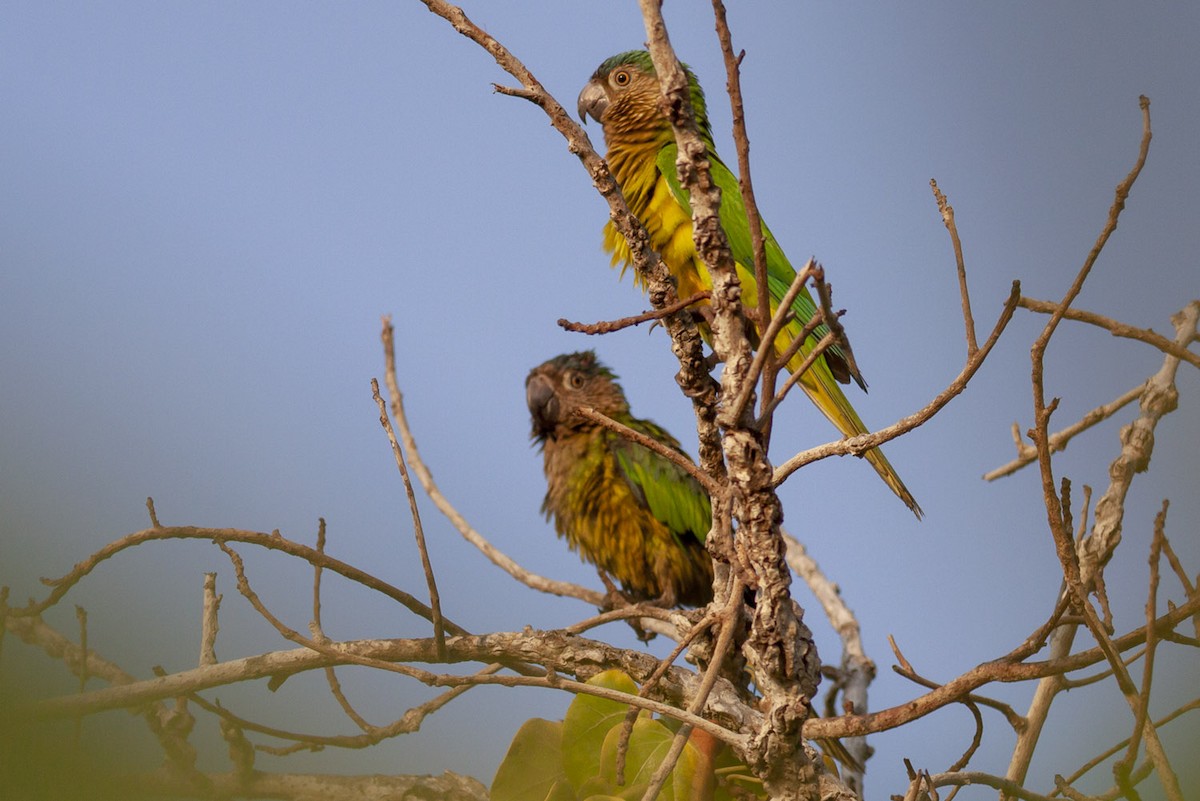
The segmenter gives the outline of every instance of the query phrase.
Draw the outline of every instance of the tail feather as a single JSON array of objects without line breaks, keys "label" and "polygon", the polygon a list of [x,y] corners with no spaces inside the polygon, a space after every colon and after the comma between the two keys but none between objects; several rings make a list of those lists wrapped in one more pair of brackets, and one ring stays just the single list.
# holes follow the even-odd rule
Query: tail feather
[{"label": "tail feather", "polygon": [[[823,359],[818,359],[798,382],[812,401],[829,420],[848,438],[869,432],[841,388]],[[883,480],[892,490],[920,520],[924,512],[879,447],[865,452],[865,457]],[[789,370],[799,369],[811,347],[808,343],[787,364]],[[799,326],[788,326],[797,330],[782,332],[775,346],[781,350],[787,346],[787,337],[799,335]]]}]

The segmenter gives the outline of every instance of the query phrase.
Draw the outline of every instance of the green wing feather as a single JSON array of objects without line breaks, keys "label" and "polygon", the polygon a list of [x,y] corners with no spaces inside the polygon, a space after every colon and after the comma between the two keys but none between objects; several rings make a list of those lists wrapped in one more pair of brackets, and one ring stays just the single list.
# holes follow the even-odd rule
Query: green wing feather
[{"label": "green wing feather", "polygon": [[[749,275],[751,285],[755,284],[753,277],[753,249],[747,213],[737,178],[709,146],[710,176],[722,192],[719,216],[733,256],[743,274],[739,278]],[[775,239],[765,221],[762,221],[769,294],[773,302],[781,299],[795,278],[796,272]],[[662,148],[657,159],[657,165],[677,202],[691,215],[690,198],[686,190],[679,181],[676,167],[677,145],[673,141]],[[798,324],[792,326],[794,335],[817,313],[817,307],[807,289],[801,289],[791,305]],[[815,329],[810,341],[810,347],[828,333],[828,327],[823,323]],[[827,350],[845,361],[845,354],[839,346],[835,345]],[[865,384],[856,371],[854,378],[865,390]],[[755,296],[747,288],[747,297]]]},{"label": "green wing feather", "polygon": [[[698,482],[681,467],[643,446],[615,435],[610,446],[626,479],[648,508],[653,516],[665,525],[677,539],[693,537],[703,543],[711,526],[711,510],[710,499]],[[648,421],[640,420],[624,421],[638,431],[678,450],[678,443],[664,430]]]}]

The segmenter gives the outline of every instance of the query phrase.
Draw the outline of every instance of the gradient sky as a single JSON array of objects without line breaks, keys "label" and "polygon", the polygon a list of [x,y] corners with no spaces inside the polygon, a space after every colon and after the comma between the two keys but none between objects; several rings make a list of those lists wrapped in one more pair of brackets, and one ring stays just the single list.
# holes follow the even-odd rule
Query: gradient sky
[{"label": "gradient sky", "polygon": [[[312,543],[319,516],[328,519],[329,552],[419,595],[424,591],[402,488],[370,394],[369,379],[382,376],[379,315],[392,314],[406,404],[423,454],[445,492],[476,527],[529,570],[597,587],[596,576],[558,541],[538,510],[544,488],[539,455],[530,447],[522,381],[531,367],[560,352],[591,347],[620,375],[636,414],[658,421],[695,449],[690,404],[677,392],[667,336],[643,327],[596,339],[560,331],[555,319],[607,320],[647,308],[628,276],[619,282],[598,244],[608,209],[539,109],[490,88],[511,81],[484,52],[411,0],[369,3],[66,3],[7,1],[0,16],[0,564],[17,600],[43,592],[35,577],[59,574],[107,541],[147,526],[144,498],[154,496],[163,523],[273,530]],[[959,372],[965,351],[953,254],[928,186],[935,177],[956,209],[982,339],[1015,278],[1033,298],[1060,299],[1093,243],[1140,141],[1139,93],[1151,97],[1155,141],[1125,214],[1077,305],[1166,333],[1169,315],[1200,294],[1200,84],[1197,79],[1200,8],[1193,3],[799,4],[776,2],[729,8],[735,47],[746,49],[743,82],[758,203],[795,264],[813,254],[824,263],[871,394],[851,394],[867,423],[882,426],[924,405]],[[864,463],[832,459],[805,469],[783,488],[787,528],[805,541],[861,619],[867,651],[880,665],[870,701],[881,709],[918,693],[890,670],[889,633],[921,673],[942,681],[1013,648],[1048,615],[1060,581],[1035,472],[987,484],[979,476],[1012,458],[1011,424],[1031,425],[1029,348],[1045,318],[1021,311],[971,387],[934,420],[886,450],[928,515],[918,524]],[[226,659],[287,646],[238,598],[227,560],[211,545],[153,544],[105,564],[48,619],[74,632],[73,602],[89,608],[92,645],[139,676],[195,665],[202,572],[216,569],[225,600],[218,654]],[[481,689],[429,720],[421,732],[366,751],[259,760],[264,770],[469,772],[487,781],[523,718],[562,716],[568,698],[553,692]],[[1163,497],[1171,498],[1168,532],[1192,572],[1200,562],[1200,434],[1197,371],[1180,368],[1180,409],[1160,423],[1152,468],[1133,483],[1122,546],[1107,578],[1119,628],[1142,621],[1150,525]],[[568,108],[599,61],[646,39],[635,3],[471,3],[467,13],[507,45]],[[465,544],[422,495],[420,504],[447,615],[473,631],[565,626],[592,610],[522,588]],[[1091,328],[1065,324],[1048,353],[1049,392],[1061,398],[1055,428],[1120,395],[1160,369],[1160,353]],[[1030,776],[1035,790],[1128,734],[1130,715],[1112,686],[1064,696]],[[873,797],[904,791],[902,758],[943,771],[970,742],[971,715],[953,707],[905,730],[876,736],[867,787]],[[212,693],[238,712],[278,726],[353,733],[316,676],[294,678],[273,696],[260,683]],[[722,65],[707,4],[667,4],[672,43],[707,86],[719,146],[733,159]],[[324,615],[330,637],[425,636],[427,628],[397,608],[330,581]],[[310,573],[277,557],[247,553],[251,580],[266,602],[298,629],[308,622]],[[1074,442],[1055,464],[1076,485],[1103,489],[1129,409]],[[345,670],[350,696],[380,725],[430,694],[415,682]],[[799,397],[777,422],[773,460],[836,435]],[[1163,648],[1154,714],[1196,695],[1195,661]],[[1013,737],[989,712],[977,769],[1003,774]],[[1195,787],[1195,718],[1169,734],[1178,768]],[[796,587],[827,661],[838,661],[839,644],[803,587]],[[988,689],[1024,710],[1032,687]],[[113,714],[84,731],[131,723]],[[625,628],[601,635],[636,646]],[[226,769],[216,746],[204,766]],[[1161,595],[1180,598],[1171,578]]]}]

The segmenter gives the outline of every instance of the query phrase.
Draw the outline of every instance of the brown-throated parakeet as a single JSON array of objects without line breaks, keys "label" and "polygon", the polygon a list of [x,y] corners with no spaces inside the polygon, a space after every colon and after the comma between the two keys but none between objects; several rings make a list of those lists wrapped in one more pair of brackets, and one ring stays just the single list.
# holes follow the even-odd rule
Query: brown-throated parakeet
[{"label": "brown-throated parakeet", "polygon": [[657,453],[575,413],[580,407],[589,407],[683,454],[678,443],[669,433],[652,422],[634,417],[613,372],[598,361],[593,351],[557,356],[532,370],[526,379],[526,397],[533,423],[532,438],[541,446],[548,488],[542,508],[562,538],[586,560],[617,581],[631,600],[650,600],[666,606],[707,604],[712,598],[713,567],[703,543],[711,525],[710,499],[699,483],[681,467]]},{"label": "brown-throated parakeet", "polygon": [[[602,63],[579,95],[578,110],[585,122],[588,115],[602,124],[607,145],[606,159],[631,209],[649,233],[651,244],[675,278],[681,299],[712,287],[711,277],[694,245],[688,193],[679,182],[676,169],[677,147],[671,126],[659,107],[660,87],[649,53],[640,49],[613,56]],[[703,92],[693,73],[686,66],[696,123],[706,146],[712,179],[721,191],[720,220],[736,262],[745,303],[756,305],[757,293],[748,218],[736,176],[715,153]],[[826,351],[798,382],[819,410],[847,437],[869,431],[839,387],[853,378],[864,390],[866,386],[860,375],[850,367],[842,351],[837,346]],[[772,314],[797,274],[764,222],[763,231]],[[802,290],[792,306],[794,317],[775,340],[776,353],[782,353],[817,311],[808,290]],[[919,517],[921,509],[881,450],[874,448],[864,455],[891,489]],[[612,254],[612,264],[627,267],[631,260],[629,245],[610,220],[604,230],[604,248]],[[786,366],[790,371],[798,368],[828,329],[823,324],[813,333]],[[701,333],[709,337],[707,326],[701,321]]]}]

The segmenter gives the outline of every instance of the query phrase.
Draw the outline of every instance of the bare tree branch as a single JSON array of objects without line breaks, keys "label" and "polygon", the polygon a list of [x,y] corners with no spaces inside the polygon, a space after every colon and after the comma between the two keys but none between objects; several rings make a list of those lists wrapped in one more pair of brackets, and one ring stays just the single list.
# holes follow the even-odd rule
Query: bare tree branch
[{"label": "bare tree branch", "polygon": [[[420,798],[429,801],[488,801],[487,789],[476,779],[447,772],[439,776],[425,776],[375,775],[367,777],[291,773],[285,774],[256,771],[248,778],[235,772],[224,774],[205,774],[211,786],[209,797],[227,798],[232,797],[274,798],[302,800],[319,798],[325,801],[388,801],[399,798]],[[145,793],[201,797],[185,780],[168,772],[120,777],[118,786]]]},{"label": "bare tree branch", "polygon": [[710,297],[710,292],[703,291],[694,294],[688,298],[676,302],[659,309],[649,311],[612,321],[603,321],[592,324],[586,324],[570,321],[561,317],[557,322],[559,326],[568,331],[593,335],[611,333],[646,322],[660,320]]},{"label": "bare tree branch", "polygon": [[[1067,445],[1074,436],[1111,417],[1118,411],[1133,401],[1141,397],[1145,384],[1133,388],[1118,398],[1088,412],[1075,423],[1049,436],[1051,453],[1059,452],[1066,449]],[[1013,429],[1018,455],[1016,459],[985,474],[982,479],[989,481],[1014,473],[1022,467],[1037,460],[1037,451],[1035,447],[1025,444],[1021,438],[1018,426],[1015,423]]]},{"label": "bare tree branch", "polygon": [[1070,308],[1063,310],[1061,306],[1045,301],[1022,297],[1019,303],[1021,307],[1040,313],[1055,314],[1061,311],[1063,318],[1087,323],[1109,330],[1114,336],[1134,339],[1150,345],[1182,361],[1186,361],[1196,367],[1200,367],[1200,355],[1188,349],[1188,345],[1197,340],[1195,336],[1185,342],[1173,341],[1149,329],[1137,328],[1089,311]]},{"label": "bare tree branch", "polygon": [[[1096,664],[1108,657],[1104,649],[1097,647],[1058,659],[1038,662],[1022,662],[1013,660],[1019,658],[1021,649],[998,659],[983,663],[932,691],[898,706],[870,714],[810,720],[805,725],[805,735],[810,738],[827,737],[842,739],[851,736],[861,736],[894,728],[926,715],[938,708],[954,702],[991,681],[1010,682],[1030,680],[1077,670]],[[1192,596],[1184,603],[1156,619],[1155,628],[1160,636],[1200,610],[1200,596]],[[1145,628],[1140,628],[1110,641],[1117,653],[1139,646],[1145,642]]]},{"label": "bare tree branch", "polygon": [[[1120,540],[1123,520],[1124,500],[1135,474],[1148,468],[1154,440],[1153,436],[1158,420],[1178,406],[1178,392],[1174,383],[1179,361],[1177,357],[1167,354],[1158,372],[1148,380],[1141,395],[1139,416],[1121,431],[1121,452],[1109,467],[1110,485],[1097,501],[1092,530],[1079,546],[1081,579],[1087,586],[1103,565],[1107,563]],[[1181,343],[1195,338],[1200,318],[1200,301],[1193,301],[1173,316],[1172,321],[1176,328],[1176,342]]]},{"label": "bare tree branch", "polygon": [[[430,606],[435,638],[439,643],[444,643],[445,633],[436,581],[425,540],[424,533],[414,491],[409,477],[404,455],[387,414],[386,405],[381,395],[377,379],[371,379],[372,395],[378,406],[381,424],[386,432],[399,471],[401,475],[412,518],[414,534],[430,598]],[[394,330],[390,324],[384,324],[383,331],[386,351],[394,353],[394,347],[389,340],[393,335]]]},{"label": "bare tree branch", "polygon": [[[868,688],[876,675],[876,664],[867,656],[862,642],[859,622],[842,597],[840,588],[827,578],[803,544],[785,532],[784,539],[786,544],[788,565],[807,585],[817,599],[842,643],[841,674],[844,709],[849,714],[865,714],[868,710]],[[854,737],[847,740],[844,745],[860,766],[865,766],[868,754],[865,738]],[[851,770],[846,782],[861,793],[862,781],[861,771]]]},{"label": "bare tree branch", "polygon": [[1010,320],[1020,296],[1019,282],[1015,282],[999,318],[988,338],[976,353],[970,357],[960,373],[948,386],[923,408],[891,425],[873,432],[833,442],[798,453],[776,468],[772,482],[775,486],[780,485],[793,473],[805,465],[828,457],[849,455],[862,456],[867,451],[918,427],[929,420],[955,397],[962,392],[981,366]]},{"label": "bare tree branch", "polygon": [[967,343],[967,354],[969,359],[978,349],[974,320],[971,307],[962,247],[955,221],[953,208],[939,188],[935,179],[931,179],[930,184],[945,226],[950,236],[956,262]]}]

